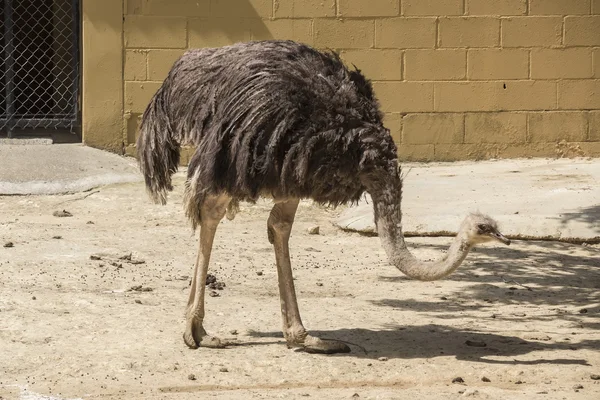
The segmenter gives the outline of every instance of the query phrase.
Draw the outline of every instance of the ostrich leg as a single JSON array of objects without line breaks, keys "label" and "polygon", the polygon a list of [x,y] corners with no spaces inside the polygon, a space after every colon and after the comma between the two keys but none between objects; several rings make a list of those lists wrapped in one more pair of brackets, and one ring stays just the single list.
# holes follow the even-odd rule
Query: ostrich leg
[{"label": "ostrich leg", "polygon": [[295,290],[289,253],[289,239],[295,215],[299,202],[298,198],[276,203],[271,212],[267,223],[269,240],[273,244],[275,253],[278,277],[284,336],[289,347],[303,347],[307,352],[320,353],[333,353],[350,352],[349,347],[342,343],[332,340],[323,340],[309,335],[302,323],[299,311]]},{"label": "ostrich leg", "polygon": [[188,347],[192,348],[203,347],[220,348],[226,346],[218,338],[208,335],[203,327],[205,285],[208,268],[213,242],[217,227],[219,223],[225,214],[230,198],[226,196],[214,196],[206,199],[201,207],[201,216],[199,248],[188,303],[186,315],[186,328],[183,336],[184,340]]}]

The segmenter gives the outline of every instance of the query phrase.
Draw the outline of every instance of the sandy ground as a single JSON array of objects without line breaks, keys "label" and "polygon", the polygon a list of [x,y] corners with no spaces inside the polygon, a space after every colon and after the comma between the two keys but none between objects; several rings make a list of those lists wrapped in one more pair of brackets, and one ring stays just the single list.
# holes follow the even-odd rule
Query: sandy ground
[{"label": "sandy ground", "polygon": [[[470,254],[465,265],[446,280],[426,283],[409,280],[387,263],[377,238],[339,231],[330,223],[340,212],[302,203],[290,242],[301,311],[306,327],[321,337],[351,341],[352,353],[332,356],[314,355],[288,349],[282,337],[274,257],[266,236],[266,217],[271,204],[245,205],[234,221],[223,221],[217,235],[211,270],[226,286],[217,297],[207,297],[206,329],[213,334],[238,341],[239,345],[223,350],[188,350],[182,341],[183,315],[197,245],[181,211],[181,179],[167,206],[151,205],[140,183],[121,184],[74,195],[0,197],[0,246],[11,241],[14,247],[0,247],[0,399],[205,399],[322,398],[333,399],[449,399],[467,397],[479,399],[600,399],[600,371],[600,246],[518,241],[509,247],[490,244]],[[445,250],[450,238],[409,238],[418,257],[432,259]],[[319,224],[320,235],[309,235],[306,229]],[[65,209],[73,217],[55,217],[53,212]],[[153,291],[130,291],[131,287],[140,285]],[[117,260],[132,253],[131,260]],[[451,383],[460,376],[465,383]],[[101,253],[98,261],[89,257]]]}]

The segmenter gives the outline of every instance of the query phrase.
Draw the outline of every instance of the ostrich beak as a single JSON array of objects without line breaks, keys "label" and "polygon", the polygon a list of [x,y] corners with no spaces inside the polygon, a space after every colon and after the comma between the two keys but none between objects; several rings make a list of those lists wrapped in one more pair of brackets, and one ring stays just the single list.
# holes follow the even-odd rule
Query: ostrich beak
[{"label": "ostrich beak", "polygon": [[497,231],[495,232],[490,233],[490,235],[499,241],[506,245],[510,245],[511,241],[506,237],[499,232]]}]

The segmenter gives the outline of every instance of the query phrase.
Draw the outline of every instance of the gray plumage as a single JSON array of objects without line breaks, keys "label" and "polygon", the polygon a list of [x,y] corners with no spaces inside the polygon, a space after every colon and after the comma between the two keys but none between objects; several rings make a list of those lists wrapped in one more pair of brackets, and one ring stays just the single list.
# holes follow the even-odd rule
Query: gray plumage
[{"label": "gray plumage", "polygon": [[[208,195],[227,193],[235,206],[240,201],[254,201],[263,194],[277,198],[310,198],[319,203],[334,205],[357,201],[365,190],[366,181],[375,189],[391,182],[377,182],[378,179],[395,180],[399,190],[401,185],[397,165],[397,150],[388,130],[382,125],[382,116],[370,82],[356,69],[350,70],[334,52],[321,52],[293,41],[258,41],[216,48],[210,48],[187,51],[175,64],[143,114],[137,146],[140,166],[150,193],[156,202],[165,203],[167,191],[172,190],[171,176],[177,169],[182,145],[194,145],[196,149],[189,163],[185,197],[185,210],[195,228],[201,221],[200,206]],[[389,203],[400,205],[398,197]]]}]

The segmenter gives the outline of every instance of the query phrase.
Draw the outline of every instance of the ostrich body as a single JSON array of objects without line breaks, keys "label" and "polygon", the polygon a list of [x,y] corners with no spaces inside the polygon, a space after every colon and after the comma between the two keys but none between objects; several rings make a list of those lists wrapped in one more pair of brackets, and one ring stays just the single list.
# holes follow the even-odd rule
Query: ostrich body
[{"label": "ostrich body", "polygon": [[490,217],[473,213],[466,217],[446,256],[434,263],[419,262],[407,249],[401,227],[401,201],[402,185],[396,147],[387,129],[383,126],[381,113],[370,83],[359,71],[347,69],[336,54],[320,52],[308,46],[289,41],[259,41],[222,47],[187,51],[173,66],[168,76],[149,104],[143,116],[137,146],[140,166],[149,192],[155,202],[165,204],[168,190],[172,190],[171,176],[178,169],[180,145],[189,144],[197,146],[189,164],[185,187],[184,208],[194,228],[200,226],[200,246],[187,307],[184,340],[189,347],[224,347],[224,342],[207,334],[203,326],[205,281],[214,237],[218,224],[224,216],[233,217],[240,201],[254,202],[261,196],[273,198],[274,204],[267,221],[268,238],[274,247],[278,276],[284,335],[290,347],[301,347],[308,351],[329,353],[350,351],[346,345],[336,341],[319,339],[308,334],[301,321],[293,281],[288,242],[299,200],[309,198],[320,204],[336,205],[356,202],[366,190],[373,199],[376,226],[383,246],[391,263],[408,276],[420,280],[434,280],[448,275],[460,265],[473,245],[495,239],[508,243]]}]

